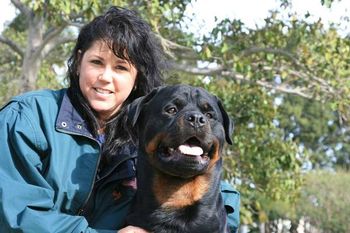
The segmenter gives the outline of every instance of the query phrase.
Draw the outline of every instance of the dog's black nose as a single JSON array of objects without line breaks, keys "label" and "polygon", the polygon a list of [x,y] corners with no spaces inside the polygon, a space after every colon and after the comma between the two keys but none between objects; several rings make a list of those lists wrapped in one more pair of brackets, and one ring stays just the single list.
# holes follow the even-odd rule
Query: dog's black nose
[{"label": "dog's black nose", "polygon": [[185,116],[186,121],[192,126],[196,128],[201,127],[203,127],[207,122],[206,118],[205,117],[202,113],[196,112],[189,112],[191,113],[187,113]]}]

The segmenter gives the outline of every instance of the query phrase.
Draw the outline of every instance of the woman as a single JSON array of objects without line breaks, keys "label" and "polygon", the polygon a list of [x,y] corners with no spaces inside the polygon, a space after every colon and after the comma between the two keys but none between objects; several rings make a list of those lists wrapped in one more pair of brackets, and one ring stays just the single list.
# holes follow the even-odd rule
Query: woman
[{"label": "woman", "polygon": [[116,229],[121,227],[133,191],[132,183],[134,175],[134,148],[126,145],[113,156],[100,156],[105,133],[108,129],[106,122],[110,119],[126,104],[138,97],[147,93],[153,88],[161,83],[157,47],[148,25],[133,12],[125,9],[113,7],[104,15],[98,17],[82,28],[68,65],[69,88],[56,91],[45,90],[28,93],[15,98],[1,110],[0,117],[1,130],[0,135],[2,145],[0,151],[0,204],[0,232],[16,232],[22,229],[26,232],[97,232],[91,228]]},{"label": "woman", "polygon": [[129,103],[136,98],[146,94],[152,89],[161,84],[160,53],[156,42],[147,23],[140,19],[135,12],[123,8],[111,7],[104,15],[99,16],[82,28],[71,56],[68,62],[68,76],[70,83],[68,89],[34,91],[13,98],[0,112],[0,232],[117,232],[121,233],[146,232],[141,229],[130,226],[124,228],[124,220],[131,200],[135,192],[135,160],[136,152],[118,118],[118,113]]}]

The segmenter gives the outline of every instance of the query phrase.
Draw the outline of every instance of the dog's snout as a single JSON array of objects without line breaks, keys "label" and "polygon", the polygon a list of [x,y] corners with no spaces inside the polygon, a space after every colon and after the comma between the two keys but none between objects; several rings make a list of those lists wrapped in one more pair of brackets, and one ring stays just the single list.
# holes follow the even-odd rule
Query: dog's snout
[{"label": "dog's snout", "polygon": [[191,126],[196,127],[203,127],[207,122],[205,117],[202,113],[196,112],[189,112],[191,113],[187,113],[185,117],[186,120]]}]

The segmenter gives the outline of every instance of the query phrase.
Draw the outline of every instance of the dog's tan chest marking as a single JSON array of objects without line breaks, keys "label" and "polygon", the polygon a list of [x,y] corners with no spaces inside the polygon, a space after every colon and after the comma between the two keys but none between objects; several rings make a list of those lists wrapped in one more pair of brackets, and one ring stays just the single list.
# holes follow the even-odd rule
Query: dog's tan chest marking
[{"label": "dog's tan chest marking", "polygon": [[193,179],[189,181],[171,177],[163,174],[155,174],[153,188],[154,193],[157,200],[163,208],[182,208],[193,204],[202,198],[204,194],[208,191],[210,178],[207,176],[210,174],[205,174],[201,176],[194,177]]}]

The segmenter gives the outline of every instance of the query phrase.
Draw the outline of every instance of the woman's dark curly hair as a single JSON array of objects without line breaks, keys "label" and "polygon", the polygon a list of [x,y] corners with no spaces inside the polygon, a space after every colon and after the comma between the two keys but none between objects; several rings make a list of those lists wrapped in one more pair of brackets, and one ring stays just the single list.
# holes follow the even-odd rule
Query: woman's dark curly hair
[{"label": "woman's dark curly hair", "polygon": [[[78,70],[82,56],[96,41],[103,41],[109,46],[116,56],[129,62],[137,68],[137,75],[134,88],[124,103],[121,109],[136,98],[148,94],[153,88],[162,85],[162,77],[161,68],[163,60],[163,54],[161,48],[150,27],[136,12],[128,9],[113,6],[109,8],[105,14],[98,16],[81,29],[71,56],[68,61],[68,77],[69,83],[68,94],[73,104],[87,122],[93,135],[97,137],[97,131],[99,127],[95,112],[89,105],[87,101],[82,94],[79,85],[79,77]],[[110,124],[106,125],[106,131],[107,142],[110,143],[113,138],[118,137],[115,127],[117,126],[116,119],[118,118],[118,114],[110,119]]]}]

